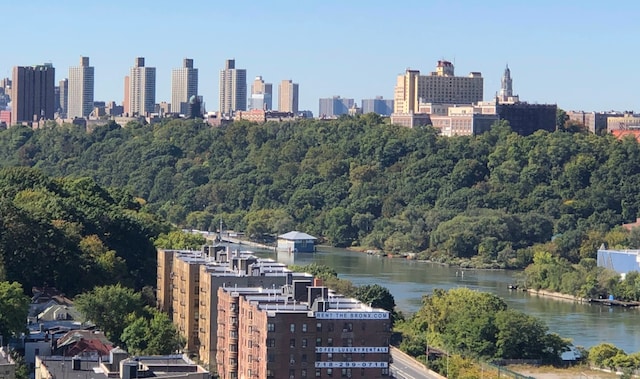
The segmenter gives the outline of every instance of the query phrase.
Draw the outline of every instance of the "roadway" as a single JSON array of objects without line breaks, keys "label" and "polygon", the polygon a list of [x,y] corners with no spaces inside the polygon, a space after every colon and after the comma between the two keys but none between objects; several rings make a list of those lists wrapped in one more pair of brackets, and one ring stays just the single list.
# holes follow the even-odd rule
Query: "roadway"
[{"label": "roadway", "polygon": [[447,378],[427,369],[421,362],[414,359],[406,354],[395,348],[391,347],[390,354],[391,352],[392,362],[390,365],[390,374],[394,377],[400,379],[421,379],[425,378],[430,379],[445,379]]}]

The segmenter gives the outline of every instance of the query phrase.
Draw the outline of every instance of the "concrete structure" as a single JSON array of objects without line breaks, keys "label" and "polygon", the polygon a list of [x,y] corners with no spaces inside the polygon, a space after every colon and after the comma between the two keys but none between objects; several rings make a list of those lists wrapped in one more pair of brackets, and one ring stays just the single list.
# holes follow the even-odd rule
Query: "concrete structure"
[{"label": "concrete structure", "polygon": [[218,287],[278,287],[291,283],[293,279],[311,282],[312,277],[308,274],[294,273],[287,269],[285,265],[268,259],[260,259],[247,252],[231,251],[225,246],[205,246],[202,251],[190,251],[158,250],[158,270],[157,293],[158,308],[168,313],[179,331],[187,340],[185,350],[193,354],[198,354],[203,362],[214,364],[216,352],[218,301]]},{"label": "concrete structure", "polygon": [[89,57],[80,57],[80,67],[69,67],[68,92],[68,109],[66,117],[71,119],[89,117],[93,110],[94,106],[94,67],[89,65]]},{"label": "concrete structure", "polygon": [[186,115],[189,111],[189,102],[192,96],[198,96],[198,69],[193,67],[193,59],[185,58],[183,61],[183,67],[172,69],[171,112]]},{"label": "concrete structure", "polygon": [[454,76],[454,65],[448,61],[442,60],[437,63],[436,71],[426,75],[420,75],[420,71],[407,69],[404,74],[398,76],[396,86],[394,90],[394,113],[405,114],[418,112],[418,102],[435,103],[470,104],[483,101],[483,79],[480,72],[472,72],[466,77]]},{"label": "concrete structure", "polygon": [[55,111],[55,70],[51,63],[34,66],[17,66],[13,68],[12,85],[12,96],[11,125],[15,124],[25,122],[30,124],[35,121],[44,120],[53,120]]},{"label": "concrete structure", "polygon": [[129,109],[125,109],[125,113],[131,116],[134,115],[144,116],[155,112],[156,78],[156,67],[145,67],[145,58],[139,56],[135,61],[134,67],[130,68],[130,75],[124,79],[126,85],[128,81],[128,94],[124,96],[126,101],[128,96],[128,105]]},{"label": "concrete structure", "polygon": [[273,88],[272,83],[267,83],[263,80],[262,76],[257,76],[251,86],[251,97],[249,98],[249,102],[247,110],[262,110],[267,111],[272,110]]},{"label": "concrete structure", "polygon": [[624,276],[626,274],[632,271],[640,271],[640,250],[609,250],[600,248],[597,252],[597,263],[598,267],[604,267],[612,270]]},{"label": "concrete structure", "polygon": [[334,96],[331,98],[323,98],[319,99],[319,118],[331,118],[339,116],[348,114],[349,109],[353,106],[355,102],[354,99],[344,98],[339,97],[341,96]]},{"label": "concrete structure", "polygon": [[220,71],[220,107],[219,111],[224,115],[231,115],[236,111],[242,111],[246,110],[247,96],[246,69],[235,69],[235,59],[225,60],[225,68]]},{"label": "concrete structure", "polygon": [[624,112],[624,114],[617,116],[607,117],[607,131],[611,132],[615,130],[621,130],[640,129],[640,115],[632,112]]},{"label": "concrete structure", "polygon": [[305,233],[296,231],[292,231],[278,236],[277,243],[277,249],[280,250],[292,252],[315,252],[315,242],[317,238]]},{"label": "concrete structure", "polygon": [[292,80],[283,80],[279,85],[278,89],[279,93],[278,110],[281,112],[290,112],[295,114],[298,112],[299,96],[299,86],[297,83],[293,83]]},{"label": "concrete structure", "polygon": [[15,379],[15,362],[9,354],[10,353],[3,348],[5,347],[0,346],[0,378],[5,379]]},{"label": "concrete structure", "polygon": [[611,117],[616,117],[623,116],[622,113],[616,112],[596,112],[574,111],[567,111],[566,113],[569,119],[582,125],[589,131],[595,134],[599,134],[603,131],[606,131],[608,127],[608,119]]},{"label": "concrete structure", "polygon": [[431,119],[429,114],[425,113],[395,113],[391,115],[391,123],[397,125],[412,128],[422,126],[426,126],[431,124]]},{"label": "concrete structure", "polygon": [[389,345],[391,322],[389,312],[381,309],[372,308],[353,299],[346,298],[329,290],[316,279],[312,286],[307,282],[294,281],[290,284],[279,288],[254,288],[226,287],[218,289],[219,308],[218,319],[218,350],[217,363],[218,373],[222,379],[241,378],[313,378],[350,377],[383,378],[389,376]]},{"label": "concrete structure", "polygon": [[138,356],[129,358],[127,353],[120,349],[113,349],[109,355],[104,357],[94,355],[70,357],[50,356],[38,357],[35,369],[35,379],[115,379],[155,378],[164,379],[210,379],[210,373],[184,355],[148,356]]},{"label": "concrete structure", "polygon": [[361,108],[363,114],[371,113],[375,113],[382,116],[390,116],[393,112],[394,104],[394,100],[385,100],[382,96],[378,96],[373,99],[363,99]]}]

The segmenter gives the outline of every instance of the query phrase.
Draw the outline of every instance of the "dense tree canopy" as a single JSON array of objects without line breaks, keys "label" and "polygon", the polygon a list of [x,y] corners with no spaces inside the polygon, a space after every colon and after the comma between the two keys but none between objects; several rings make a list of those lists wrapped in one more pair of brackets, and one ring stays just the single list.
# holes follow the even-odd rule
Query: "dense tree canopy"
[{"label": "dense tree canopy", "polygon": [[15,282],[12,283],[4,281],[0,281],[0,336],[2,336],[4,344],[8,343],[9,338],[16,336],[25,331],[25,324],[28,314],[30,299],[24,295],[22,287],[19,283]]},{"label": "dense tree canopy", "polygon": [[[619,223],[636,220],[640,206],[640,149],[636,140],[561,131],[551,133],[540,131],[525,137],[512,133],[506,122],[496,124],[489,133],[470,137],[440,137],[434,128],[404,128],[383,123],[380,118],[366,115],[330,121],[312,120],[258,124],[238,122],[214,129],[198,120],[170,120],[148,126],[132,122],[122,128],[112,123],[89,132],[72,125],[39,130],[15,127],[0,132],[0,162],[7,166],[34,166],[53,176],[90,177],[104,187],[121,187],[139,199],[133,202],[125,196],[119,198],[124,209],[136,205],[157,212],[178,226],[214,231],[222,219],[226,228],[246,231],[256,236],[294,229],[304,230],[338,246],[359,244],[391,252],[421,252],[433,259],[455,261],[476,259],[475,266],[525,267],[533,257],[525,248],[535,243],[547,242],[556,234],[554,254],[578,263],[581,245],[591,231],[606,231]],[[42,203],[50,203],[49,210],[64,209],[63,204],[50,201],[52,187],[9,196],[11,202],[17,195],[24,204],[15,212],[16,223],[21,221],[22,212],[36,212]],[[68,186],[84,192],[95,185],[84,181]],[[120,251],[109,245],[107,251]],[[117,260],[104,263],[117,266]]]}]

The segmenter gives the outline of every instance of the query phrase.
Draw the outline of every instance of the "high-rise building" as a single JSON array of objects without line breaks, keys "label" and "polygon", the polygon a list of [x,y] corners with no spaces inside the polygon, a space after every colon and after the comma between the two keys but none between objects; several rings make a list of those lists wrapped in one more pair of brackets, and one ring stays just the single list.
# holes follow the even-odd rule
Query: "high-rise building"
[{"label": "high-rise building", "polygon": [[393,113],[394,101],[389,99],[385,100],[382,96],[378,96],[373,99],[362,99],[362,114],[375,113],[382,116],[388,116]]},{"label": "high-rise building", "polygon": [[34,120],[53,119],[55,110],[55,106],[54,102],[55,98],[55,70],[52,64],[48,63],[43,65],[31,66],[17,66],[13,68],[12,85],[12,109],[11,124],[26,122],[33,122]]},{"label": "high-rise building", "polygon": [[94,92],[94,67],[89,66],[89,57],[80,57],[80,66],[76,67],[69,67],[68,90],[68,105],[67,118],[79,118],[88,117],[93,110]]},{"label": "high-rise building", "polygon": [[355,102],[354,99],[341,98],[340,96],[335,96],[331,98],[323,98],[319,99],[319,118],[328,118],[335,117],[348,114],[349,109],[352,108]]},{"label": "high-rise building", "polygon": [[230,115],[239,110],[242,111],[246,110],[247,96],[246,69],[235,69],[235,59],[230,60],[226,60],[224,69],[220,71],[220,112],[226,115]]},{"label": "high-rise building", "polygon": [[192,96],[197,96],[198,92],[198,69],[193,67],[193,59],[184,58],[183,62],[183,66],[172,70],[172,86],[171,107],[172,113],[179,113],[185,116],[189,111],[189,102]]},{"label": "high-rise building", "polygon": [[128,111],[124,110],[129,116],[136,115],[142,116],[155,111],[156,70],[156,67],[145,67],[145,58],[139,56],[135,61],[135,65],[131,68],[129,78],[125,77],[125,85],[128,80],[128,94],[125,92],[125,102],[128,95]]},{"label": "high-rise building", "polygon": [[298,94],[299,85],[297,83],[293,83],[292,80],[283,80],[279,86],[279,97],[278,110],[281,112],[290,112],[294,113],[294,114],[298,112],[299,95]]},{"label": "high-rise building", "polygon": [[480,72],[472,72],[466,77],[455,76],[453,63],[442,60],[437,63],[436,71],[422,76],[418,70],[408,70],[403,74],[398,76],[397,83],[394,92],[394,113],[412,113],[417,112],[420,103],[472,104],[483,100],[483,79]]},{"label": "high-rise building", "polygon": [[272,109],[272,87],[273,87],[271,83],[265,83],[261,76],[257,76],[254,80],[251,86],[251,95],[249,99],[248,110],[252,110],[255,109],[267,111]]}]

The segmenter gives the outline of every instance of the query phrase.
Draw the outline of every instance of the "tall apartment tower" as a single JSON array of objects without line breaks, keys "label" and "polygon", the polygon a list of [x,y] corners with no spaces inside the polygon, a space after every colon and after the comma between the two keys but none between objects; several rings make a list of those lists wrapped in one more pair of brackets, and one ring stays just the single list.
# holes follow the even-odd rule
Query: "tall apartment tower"
[{"label": "tall apartment tower", "polygon": [[56,106],[56,110],[61,118],[66,118],[68,113],[68,102],[69,88],[68,83],[69,83],[68,79],[64,79],[59,81],[59,102]]},{"label": "tall apartment tower", "polygon": [[129,77],[125,79],[125,84],[128,80],[128,94],[125,92],[125,100],[129,99],[129,115],[138,115],[142,116],[155,111],[156,70],[156,67],[145,67],[145,58],[139,56],[135,61],[135,65],[131,68]]},{"label": "tall apartment tower", "polygon": [[292,80],[283,80],[279,86],[279,99],[278,110],[281,112],[289,112],[296,113],[298,112],[299,96],[298,90],[300,86],[296,83],[293,83]]},{"label": "tall apartment tower", "polygon": [[193,59],[185,58],[183,61],[183,67],[172,69],[172,84],[171,111],[174,113],[179,113],[185,115],[189,112],[189,101],[192,96],[197,96],[198,92],[198,69],[193,67]]},{"label": "tall apartment tower", "polygon": [[55,70],[51,63],[29,67],[21,66],[14,66],[12,76],[12,101],[11,124],[26,122],[31,122],[35,120],[48,119],[53,119],[55,110]]},{"label": "tall apartment tower", "polygon": [[93,110],[94,94],[94,67],[89,65],[89,57],[80,57],[80,67],[69,67],[68,94],[68,107],[67,118],[79,118],[88,117]]},{"label": "tall apartment tower", "polygon": [[220,71],[220,112],[223,114],[230,115],[237,111],[246,111],[247,95],[246,69],[235,69],[235,59],[230,60],[226,60],[224,69]]},{"label": "tall apartment tower", "polygon": [[257,76],[254,80],[251,86],[251,96],[249,99],[248,109],[271,110],[272,108],[272,101],[273,87],[271,83],[267,83],[263,80],[262,76]]}]

